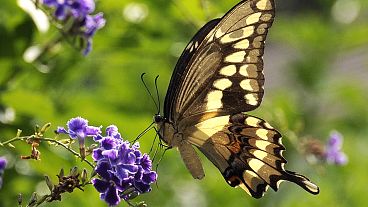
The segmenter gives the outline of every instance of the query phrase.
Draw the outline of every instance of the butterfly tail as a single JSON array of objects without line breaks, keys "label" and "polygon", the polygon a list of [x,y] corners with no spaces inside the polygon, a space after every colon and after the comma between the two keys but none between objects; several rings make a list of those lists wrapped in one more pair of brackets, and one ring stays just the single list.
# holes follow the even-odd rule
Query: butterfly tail
[{"label": "butterfly tail", "polygon": [[304,176],[294,172],[286,170],[287,175],[287,179],[286,180],[290,181],[295,183],[307,191],[314,195],[319,194],[319,187]]}]

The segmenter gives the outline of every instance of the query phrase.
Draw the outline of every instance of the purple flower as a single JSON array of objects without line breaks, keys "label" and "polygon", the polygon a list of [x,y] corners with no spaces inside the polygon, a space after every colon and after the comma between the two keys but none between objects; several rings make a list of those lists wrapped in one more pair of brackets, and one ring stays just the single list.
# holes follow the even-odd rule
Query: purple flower
[{"label": "purple flower", "polygon": [[77,139],[83,139],[87,137],[88,136],[96,136],[100,134],[101,134],[101,127],[89,126],[88,124],[88,120],[85,119],[81,117],[78,117],[70,119],[67,123],[68,129],[68,130],[62,127],[58,127],[56,131],[56,133],[61,134],[59,133],[67,134],[73,139],[79,138]]},{"label": "purple flower", "polygon": [[341,150],[342,148],[343,138],[341,134],[335,131],[334,131],[330,133],[330,137],[328,141],[326,146],[325,157],[326,161],[331,164],[342,165],[346,164],[348,160],[346,155]]},{"label": "purple flower", "polygon": [[3,180],[3,176],[5,168],[7,164],[7,160],[3,157],[0,157],[0,189],[2,188]]},{"label": "purple flower", "polygon": [[129,200],[131,194],[137,195],[151,191],[150,185],[157,180],[157,173],[151,170],[152,162],[147,154],[142,154],[139,150],[139,144],[135,143],[134,145],[130,146],[129,142],[123,141],[117,127],[113,125],[106,128],[106,136],[98,140],[99,144],[100,144],[98,148],[94,149],[92,157],[97,164],[95,170],[100,177],[92,180],[93,185],[100,194],[100,198],[109,204],[110,206],[117,205],[122,199]]},{"label": "purple flower", "polygon": [[76,117],[71,119],[67,122],[68,130],[62,127],[58,127],[56,131],[54,131],[58,134],[67,134],[73,139],[78,139],[80,151],[82,158],[84,158],[85,154],[85,147],[84,142],[85,144],[85,138],[89,136],[90,137],[96,137],[101,134],[101,127],[89,126],[88,124],[88,120],[85,119],[80,117]]}]

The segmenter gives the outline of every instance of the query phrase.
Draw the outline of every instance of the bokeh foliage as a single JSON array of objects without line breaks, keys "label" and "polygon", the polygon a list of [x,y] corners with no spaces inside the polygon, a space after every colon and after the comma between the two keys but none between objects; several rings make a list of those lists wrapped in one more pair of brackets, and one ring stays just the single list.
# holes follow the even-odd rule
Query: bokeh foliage
[{"label": "bokeh foliage", "polygon": [[[270,190],[264,198],[256,201],[240,190],[229,187],[212,164],[202,156],[206,174],[205,179],[201,181],[193,180],[182,164],[176,150],[169,150],[158,167],[158,187],[153,186],[153,191],[139,198],[152,206],[339,206],[368,206],[368,198],[364,196],[368,178],[366,174],[368,163],[368,110],[367,106],[368,50],[368,2],[364,0],[354,0],[353,10],[337,8],[348,0],[324,0],[284,1],[278,0],[276,18],[267,40],[265,58],[266,93],[263,105],[253,113],[267,120],[282,132],[287,150],[284,154],[289,162],[287,168],[305,174],[320,186],[321,192],[318,196],[309,195],[300,188],[291,184],[282,184],[278,193]],[[147,73],[146,80],[152,91],[154,76],[159,75],[159,92],[164,97],[172,70],[182,50],[195,32],[209,19],[220,16],[238,1],[179,0],[97,1],[97,9],[105,13],[107,24],[95,37],[93,50],[86,58],[66,43],[55,48],[36,64],[25,63],[23,53],[29,46],[47,42],[57,35],[57,31],[51,28],[46,34],[40,33],[29,16],[12,0],[3,0],[0,9],[0,114],[12,107],[16,115],[14,120],[0,123],[0,141],[16,136],[16,129],[22,129],[25,134],[31,134],[35,124],[52,123],[54,127],[65,124],[70,117],[81,116],[88,119],[92,125],[103,125],[116,124],[126,139],[132,140],[146,127],[150,124],[156,111],[140,80],[141,73]],[[0,148],[0,155],[6,154],[10,161],[10,166],[5,173],[4,185],[0,192],[0,206],[15,206],[17,194],[21,192],[27,199],[34,190],[43,192],[46,188],[42,174],[48,174],[56,182],[55,176],[62,167],[68,169],[81,163],[63,150],[55,147],[41,147],[41,161],[21,161],[19,155],[28,153],[30,146],[18,142],[15,149]],[[335,129],[344,135],[344,149],[350,160],[346,166],[333,166],[307,163],[298,149],[298,144],[302,137],[313,137],[325,142],[330,131]],[[47,206],[105,206],[92,186],[85,191],[64,195],[62,202],[51,204]],[[149,152],[155,133],[150,132],[140,139],[142,151]],[[144,14],[139,22],[129,19],[131,5],[138,6]],[[354,8],[359,10],[352,22],[343,23],[333,14],[344,15],[354,13]]]}]

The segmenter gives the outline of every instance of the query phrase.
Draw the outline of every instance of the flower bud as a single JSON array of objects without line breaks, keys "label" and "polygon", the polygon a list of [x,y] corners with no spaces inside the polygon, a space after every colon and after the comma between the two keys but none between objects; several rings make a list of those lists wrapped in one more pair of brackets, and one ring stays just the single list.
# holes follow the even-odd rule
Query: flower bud
[{"label": "flower bud", "polygon": [[46,132],[50,127],[51,125],[51,123],[47,123],[41,128],[40,133],[42,134]]},{"label": "flower bud", "polygon": [[29,202],[28,205],[30,207],[32,207],[36,205],[37,203],[38,198],[37,197],[37,193],[35,192],[33,192]]},{"label": "flower bud", "polygon": [[58,176],[59,178],[64,177],[65,173],[64,175],[64,169],[62,167],[61,169]]},{"label": "flower bud", "polygon": [[19,206],[21,206],[23,201],[23,197],[21,193],[19,193],[17,197],[18,205]]},{"label": "flower bud", "polygon": [[52,192],[54,186],[51,181],[49,176],[45,175],[45,181],[50,191]]},{"label": "flower bud", "polygon": [[82,184],[85,184],[86,183],[88,174],[86,169],[83,169],[82,173],[81,174],[81,178]]},{"label": "flower bud", "polygon": [[76,166],[74,167],[70,170],[70,176],[74,176],[78,175],[78,169]]}]

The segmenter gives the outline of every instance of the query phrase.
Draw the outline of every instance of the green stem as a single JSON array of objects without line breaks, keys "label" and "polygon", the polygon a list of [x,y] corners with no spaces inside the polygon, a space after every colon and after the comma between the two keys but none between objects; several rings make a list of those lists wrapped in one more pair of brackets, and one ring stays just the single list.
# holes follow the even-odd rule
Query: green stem
[{"label": "green stem", "polygon": [[26,136],[28,137],[15,137],[11,139],[4,142],[0,142],[0,146],[4,146],[13,143],[11,142],[20,141],[24,141],[26,139],[31,138],[31,136]]},{"label": "green stem", "polygon": [[41,138],[41,140],[52,142],[62,146],[63,147],[72,153],[76,156],[82,159],[82,160],[83,161],[85,162],[92,167],[93,170],[95,167],[91,162],[85,159],[83,159],[82,158],[81,155],[72,149],[67,145],[62,143],[57,140],[48,138]]},{"label": "green stem", "polygon": [[33,62],[37,62],[38,61],[46,54],[56,45],[62,41],[64,37],[62,34],[57,34],[57,36],[56,36],[48,42],[42,47],[41,51],[38,55],[33,61]]}]

